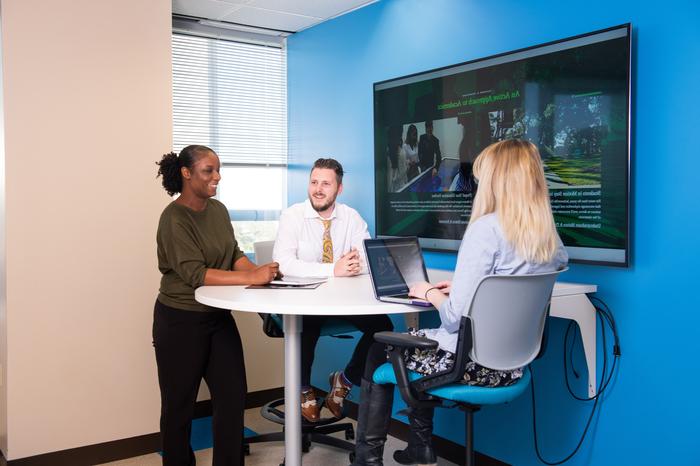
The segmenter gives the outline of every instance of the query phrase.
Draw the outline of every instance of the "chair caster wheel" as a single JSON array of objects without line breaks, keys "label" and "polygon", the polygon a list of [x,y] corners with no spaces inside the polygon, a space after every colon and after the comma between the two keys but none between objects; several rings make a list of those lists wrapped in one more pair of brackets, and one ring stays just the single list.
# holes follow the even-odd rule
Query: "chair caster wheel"
[{"label": "chair caster wheel", "polygon": [[348,440],[353,440],[355,439],[355,435],[354,430],[352,427],[345,431],[345,439]]},{"label": "chair caster wheel", "polygon": [[249,456],[251,454],[250,450],[250,446],[249,444],[245,444],[244,447],[244,454],[245,456]]},{"label": "chair caster wheel", "polygon": [[355,456],[355,452],[351,452],[350,454],[349,452],[349,459],[352,465],[353,462],[354,463],[356,455]]},{"label": "chair caster wheel", "polygon": [[302,452],[304,453],[308,453],[310,449],[311,443],[310,441],[304,441],[302,444]]}]

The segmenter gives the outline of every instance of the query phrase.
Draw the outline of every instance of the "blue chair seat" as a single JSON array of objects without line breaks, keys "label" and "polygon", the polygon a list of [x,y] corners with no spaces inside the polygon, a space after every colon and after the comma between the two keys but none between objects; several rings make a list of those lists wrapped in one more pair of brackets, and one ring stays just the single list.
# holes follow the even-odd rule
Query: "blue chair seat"
[{"label": "blue chair seat", "polygon": [[[438,388],[426,390],[428,394],[444,399],[452,401],[476,405],[484,405],[499,404],[509,402],[521,395],[529,385],[531,376],[528,367],[523,372],[523,377],[518,381],[512,385],[505,387],[495,387],[495,388],[466,385],[462,384],[451,384],[442,386]],[[385,363],[376,370],[373,375],[373,381],[378,384],[397,384],[393,366],[389,363]],[[408,371],[409,381],[414,381],[424,376],[414,371]]]}]

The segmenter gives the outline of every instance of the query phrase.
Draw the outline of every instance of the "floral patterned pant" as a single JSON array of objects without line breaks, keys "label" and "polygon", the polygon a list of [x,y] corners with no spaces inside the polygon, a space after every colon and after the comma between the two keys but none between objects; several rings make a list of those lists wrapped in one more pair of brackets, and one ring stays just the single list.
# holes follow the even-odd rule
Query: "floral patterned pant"
[{"label": "floral patterned pant", "polygon": [[[439,349],[433,350],[410,349],[405,350],[404,357],[408,369],[426,375],[432,374],[450,369],[454,363],[454,354],[450,352]],[[503,371],[486,368],[470,360],[467,364],[463,378],[460,383],[477,386],[491,387],[508,386],[513,384],[522,377],[523,372],[522,368],[509,371]],[[425,332],[422,330],[417,330],[410,328],[408,333],[414,336],[425,337]]]}]

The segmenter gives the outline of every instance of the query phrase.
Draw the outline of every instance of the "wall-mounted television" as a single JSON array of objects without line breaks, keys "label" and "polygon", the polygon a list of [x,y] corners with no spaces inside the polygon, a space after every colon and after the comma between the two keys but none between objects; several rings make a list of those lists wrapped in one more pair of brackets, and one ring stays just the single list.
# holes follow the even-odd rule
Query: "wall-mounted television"
[{"label": "wall-mounted television", "polygon": [[630,23],[620,26],[451,66],[380,82],[374,84],[375,217],[377,237],[418,235],[423,248],[435,250],[457,250],[468,222],[476,186],[471,170],[475,158],[489,143],[510,138],[525,138],[537,145],[543,161],[556,225],[572,261],[623,266],[629,265],[630,105]]}]

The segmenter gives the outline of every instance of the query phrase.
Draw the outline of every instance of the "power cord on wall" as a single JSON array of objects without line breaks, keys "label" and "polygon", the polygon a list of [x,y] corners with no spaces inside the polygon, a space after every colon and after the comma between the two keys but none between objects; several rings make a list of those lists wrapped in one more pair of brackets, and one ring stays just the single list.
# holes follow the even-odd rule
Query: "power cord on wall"
[{"label": "power cord on wall", "polygon": [[[570,345],[567,345],[575,322],[571,321],[567,327],[564,338],[564,372],[567,389],[573,398],[580,401],[594,401],[591,411],[581,436],[574,450],[563,459],[551,462],[544,459],[539,448],[536,417],[535,382],[534,372],[530,366],[532,376],[531,389],[531,394],[533,410],[533,427],[535,451],[538,458],[542,463],[552,466],[563,464],[572,458],[579,450],[584,441],[593,418],[598,407],[598,402],[609,385],[614,375],[618,359],[621,355],[620,343],[616,325],[612,312],[606,303],[597,297],[592,297],[591,300],[596,310],[597,317],[601,325],[601,330],[603,354],[603,364],[601,374],[601,380],[594,396],[590,397],[583,397],[575,394],[571,387],[569,379],[569,364],[576,379],[580,377],[573,364],[573,348],[577,338],[577,333],[573,332]],[[613,336],[612,357],[612,363],[608,371],[608,354],[606,324]]]}]

